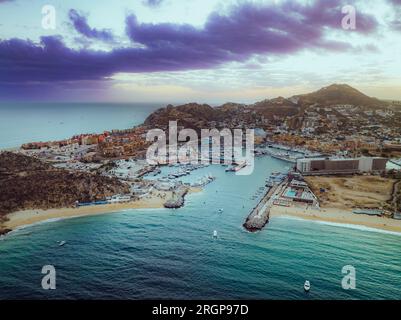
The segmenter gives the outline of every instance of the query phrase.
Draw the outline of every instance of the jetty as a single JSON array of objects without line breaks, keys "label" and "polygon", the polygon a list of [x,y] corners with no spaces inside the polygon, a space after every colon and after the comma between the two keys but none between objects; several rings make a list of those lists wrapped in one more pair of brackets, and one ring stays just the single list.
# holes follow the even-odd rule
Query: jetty
[{"label": "jetty", "polygon": [[164,205],[165,208],[174,208],[174,209],[182,207],[184,204],[184,199],[186,194],[188,193],[189,189],[187,186],[182,186],[177,189],[178,190],[173,191],[172,197],[165,202]]},{"label": "jetty", "polygon": [[254,232],[259,231],[269,222],[270,214],[270,210],[272,206],[277,193],[279,193],[283,186],[285,186],[287,182],[287,178],[279,184],[274,184],[267,192],[253,209],[246,219],[243,226],[247,231]]}]

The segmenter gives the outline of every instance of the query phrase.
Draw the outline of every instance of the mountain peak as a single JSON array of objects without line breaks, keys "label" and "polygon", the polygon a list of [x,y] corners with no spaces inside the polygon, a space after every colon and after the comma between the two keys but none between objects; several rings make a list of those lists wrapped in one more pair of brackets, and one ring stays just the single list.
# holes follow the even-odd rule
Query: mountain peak
[{"label": "mountain peak", "polygon": [[375,98],[372,98],[366,95],[354,88],[346,84],[333,84],[322,88],[317,91],[307,94],[296,96],[294,96],[300,99],[301,103],[306,104],[313,104],[315,103],[323,105],[337,105],[341,104],[348,105],[356,105],[360,106],[373,107],[381,106],[385,103]]}]

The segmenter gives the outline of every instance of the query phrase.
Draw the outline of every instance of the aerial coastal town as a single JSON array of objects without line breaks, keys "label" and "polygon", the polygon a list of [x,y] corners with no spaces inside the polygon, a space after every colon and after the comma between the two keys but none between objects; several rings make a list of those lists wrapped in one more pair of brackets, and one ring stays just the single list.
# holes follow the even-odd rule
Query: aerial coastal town
[{"label": "aerial coastal town", "polygon": [[[63,208],[71,209],[71,216],[82,210],[91,210],[95,207],[108,211],[107,206],[123,205],[128,208],[143,207],[155,207],[178,208],[184,205],[186,194],[200,191],[216,180],[212,175],[205,175],[194,183],[183,182],[180,178],[211,164],[166,164],[150,165],[145,158],[147,149],[151,143],[145,139],[148,130],[156,128],[168,131],[169,121],[177,121],[179,127],[199,131],[204,128],[213,129],[254,129],[255,157],[269,156],[285,161],[291,169],[286,172],[273,172],[254,199],[257,204],[244,220],[244,227],[250,231],[257,231],[264,227],[274,213],[289,214],[303,212],[303,216],[320,217],[331,210],[351,210],[352,214],[386,218],[384,225],[392,225],[387,221],[401,219],[401,101],[382,101],[369,97],[347,85],[331,85],[313,93],[285,98],[280,97],[249,105],[229,103],[216,107],[192,103],[175,107],[171,105],[151,113],[142,125],[127,129],[75,135],[69,139],[58,141],[25,143],[19,149],[0,152],[0,179],[3,187],[0,202],[0,230],[5,234],[23,222],[13,224],[10,218],[16,212],[28,211],[37,217],[27,221],[36,221],[43,218],[39,212]],[[222,163],[227,173],[242,170],[246,163],[233,163],[230,167]],[[162,167],[171,167],[168,174],[162,175]]]}]

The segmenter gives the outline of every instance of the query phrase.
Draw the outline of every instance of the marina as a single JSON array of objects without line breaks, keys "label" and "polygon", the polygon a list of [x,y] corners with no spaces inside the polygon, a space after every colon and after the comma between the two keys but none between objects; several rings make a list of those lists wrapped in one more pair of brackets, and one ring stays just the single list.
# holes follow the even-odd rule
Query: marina
[{"label": "marina", "polygon": [[[63,256],[55,258],[65,266],[65,278],[74,277],[77,261],[87,266],[96,265],[96,274],[90,274],[79,282],[68,281],[55,292],[57,298],[65,297],[88,298],[86,290],[91,290],[91,297],[113,298],[114,293],[98,290],[97,284],[116,286],[119,295],[129,298],[161,297],[166,298],[188,298],[188,285],[191,290],[191,298],[262,298],[305,299],[303,284],[306,276],[313,286],[307,298],[331,298],[344,299],[370,297],[392,298],[400,296],[399,288],[395,285],[400,277],[397,270],[389,268],[380,280],[387,290],[378,292],[375,288],[370,289],[365,278],[359,280],[360,287],[368,289],[347,292],[329,284],[338,282],[338,272],[344,264],[344,260],[357,258],[361,261],[360,272],[364,272],[369,277],[374,277],[381,268],[371,267],[373,263],[378,266],[382,265],[382,252],[377,252],[376,243],[380,241],[382,250],[394,253],[394,262],[399,263],[399,236],[390,234],[366,231],[289,218],[270,216],[268,227],[255,234],[240,231],[246,217],[259,202],[259,198],[251,199],[255,195],[263,197],[268,188],[261,189],[271,179],[280,177],[288,171],[288,163],[266,156],[255,158],[255,172],[249,176],[239,176],[225,172],[224,165],[210,165],[167,183],[179,180],[186,183],[193,183],[209,174],[216,178],[215,182],[208,184],[201,193],[187,193],[184,209],[125,209],[112,215],[100,215],[40,224],[11,234],[2,241],[2,266],[0,276],[4,284],[11,283],[14,277],[21,277],[25,284],[23,288],[4,286],[0,296],[5,297],[12,292],[13,296],[23,298],[28,290],[33,297],[41,297],[43,293],[37,290],[37,279],[28,272],[21,272],[13,267],[17,262],[27,266],[39,263],[44,259],[53,261],[55,250],[42,250],[53,243],[58,247],[60,239],[68,239],[68,243],[57,250]],[[152,178],[151,173],[143,178],[149,183],[179,169],[179,167],[160,166],[162,173]],[[312,266],[303,262],[306,256],[308,260],[318,260],[324,270],[334,270],[333,274],[328,271],[323,280],[321,273]],[[146,281],[163,270],[167,285]],[[282,282],[282,270],[292,270],[294,282]],[[110,269],[122,268],[118,278],[110,278]],[[141,268],[143,274],[131,273],[133,268]],[[15,250],[16,246],[26,245],[26,250]],[[120,255],[123,248],[129,248],[124,255]],[[287,253],[289,249],[293,251],[291,258]],[[143,186],[143,191],[148,192],[150,188]],[[342,242],[341,251],[338,246],[340,238]],[[177,272],[184,281],[177,280]],[[230,290],[234,281],[236,290]],[[218,237],[212,237],[215,229]],[[104,255],[111,258],[105,262]],[[159,261],[168,261],[167,266]],[[329,249],[330,259],[326,258]]]}]

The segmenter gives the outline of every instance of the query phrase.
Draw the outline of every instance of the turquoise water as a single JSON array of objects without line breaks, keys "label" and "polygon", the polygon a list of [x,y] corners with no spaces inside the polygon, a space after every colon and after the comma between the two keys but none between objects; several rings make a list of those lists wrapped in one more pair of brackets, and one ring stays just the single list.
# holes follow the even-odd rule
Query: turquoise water
[{"label": "turquoise water", "polygon": [[286,193],[286,196],[289,197],[295,197],[296,195],[296,191],[290,190],[289,189]]},{"label": "turquoise water", "polygon": [[[177,210],[160,209],[142,210],[129,210],[112,214],[58,221],[32,226],[13,233],[0,242],[0,299],[21,298],[65,298],[69,299],[84,298],[126,298],[130,299],[169,298],[177,299],[208,298],[229,299],[246,298],[277,299],[401,299],[401,235],[347,227],[343,227],[282,217],[273,218],[263,231],[252,234],[245,231],[241,226],[245,218],[257,200],[251,200],[256,190],[264,185],[264,181],[273,171],[284,170],[287,163],[267,157],[256,159],[256,168],[252,176],[239,176],[225,172],[222,166],[211,166],[193,172],[193,180],[210,172],[218,178],[202,192],[191,194],[187,197],[185,207]],[[41,290],[41,267],[48,264],[55,265],[57,272],[57,289],[53,291]],[[346,265],[352,265],[356,268],[357,290],[346,291],[341,288],[341,268]],[[303,292],[303,283],[307,278],[311,282],[312,290],[308,295]],[[64,247],[58,247],[57,242],[63,240],[68,241]],[[212,239],[213,230],[218,230],[218,239]],[[222,214],[218,213],[219,208],[225,209]]]},{"label": "turquoise water", "polygon": [[64,103],[53,104],[47,103],[0,103],[0,149],[18,147],[25,142],[40,141],[59,140],[69,138],[75,134],[86,133],[100,133],[105,130],[120,129],[125,129],[142,123],[149,114],[163,105],[159,104],[118,104]]}]

